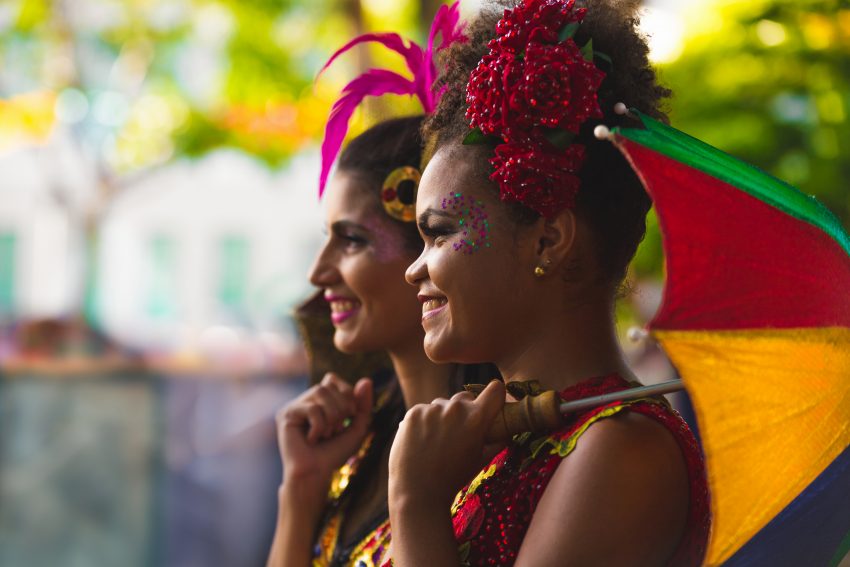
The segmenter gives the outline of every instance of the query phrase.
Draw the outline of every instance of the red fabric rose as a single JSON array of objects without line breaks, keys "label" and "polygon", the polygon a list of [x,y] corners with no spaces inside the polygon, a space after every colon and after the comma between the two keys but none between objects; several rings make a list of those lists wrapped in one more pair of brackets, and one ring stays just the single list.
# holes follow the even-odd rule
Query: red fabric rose
[{"label": "red fabric rose", "polygon": [[482,525],[485,514],[480,498],[477,494],[472,494],[466,499],[452,519],[455,537],[457,541],[462,542],[468,541],[477,535]]},{"label": "red fabric rose", "polygon": [[495,157],[490,160],[496,171],[489,178],[499,184],[502,200],[519,202],[535,211],[542,216],[548,218],[567,208],[574,208],[575,198],[580,186],[580,181],[576,174],[584,161],[585,151],[584,146],[575,144],[564,150],[558,150],[544,141],[536,142],[508,143],[497,146],[495,150]]},{"label": "red fabric rose", "polygon": [[515,126],[528,129],[538,126],[563,129],[577,133],[581,125],[590,117],[600,118],[602,114],[598,104],[596,93],[604,77],[603,73],[591,62],[585,60],[574,42],[570,40],[555,45],[532,42],[527,47],[522,79],[512,86],[509,104],[511,113],[516,116]]},{"label": "red fabric rose", "polygon": [[505,128],[509,128],[507,99],[506,94],[510,85],[522,79],[522,64],[512,53],[495,50],[484,56],[479,64],[472,73],[467,88],[467,94],[466,99],[468,106],[466,113],[466,118],[473,127],[478,127],[484,134],[503,136]]},{"label": "red fabric rose", "polygon": [[561,41],[559,35],[568,24],[580,23],[586,13],[586,9],[574,9],[574,0],[526,0],[519,7],[506,11],[496,28],[497,36],[488,45],[489,50],[471,74],[467,87],[467,119],[472,127],[503,140],[490,162],[496,169],[490,178],[499,184],[502,200],[521,202],[547,218],[574,204],[580,182],[576,175],[584,159],[584,146],[574,144],[563,151],[546,141],[546,131],[561,130],[577,133],[587,119],[603,117],[596,94],[606,75],[587,59],[571,37]]},{"label": "red fabric rose", "polygon": [[574,10],[574,0],[528,0],[511,10],[506,10],[502,19],[497,24],[496,29],[498,45],[504,50],[515,53],[522,52],[530,38],[538,34],[543,34],[539,39],[553,43],[557,42],[557,37],[562,28],[570,23],[582,21],[587,9]]}]

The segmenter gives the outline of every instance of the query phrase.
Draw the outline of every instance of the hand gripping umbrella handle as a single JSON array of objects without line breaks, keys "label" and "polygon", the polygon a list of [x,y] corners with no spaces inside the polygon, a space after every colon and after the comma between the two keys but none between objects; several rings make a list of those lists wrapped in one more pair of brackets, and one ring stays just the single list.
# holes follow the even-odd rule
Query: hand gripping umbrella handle
[{"label": "hand gripping umbrella handle", "polygon": [[548,391],[536,396],[526,396],[518,402],[506,404],[488,431],[485,438],[488,443],[506,442],[516,434],[529,431],[536,433],[544,433],[558,428],[563,422],[562,416],[578,411],[618,401],[625,401],[665,394],[684,389],[681,380],[672,380],[648,386],[643,386],[567,402],[562,402],[556,391]]},{"label": "hand gripping umbrella handle", "polygon": [[488,443],[506,442],[519,433],[530,431],[537,433],[541,433],[555,429],[562,423],[562,415],[559,407],[561,400],[556,391],[549,390],[536,396],[525,396],[520,401],[513,403],[506,403],[488,431],[485,438]]}]

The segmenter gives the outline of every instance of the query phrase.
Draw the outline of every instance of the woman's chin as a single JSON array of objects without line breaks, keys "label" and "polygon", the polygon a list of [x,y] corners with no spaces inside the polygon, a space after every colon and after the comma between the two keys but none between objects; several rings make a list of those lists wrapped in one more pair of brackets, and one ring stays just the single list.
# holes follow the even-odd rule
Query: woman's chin
[{"label": "woman's chin", "polygon": [[425,353],[432,362],[439,363],[445,363],[460,362],[459,358],[462,353],[457,352],[457,348],[453,348],[453,342],[441,334],[432,332],[426,332],[423,344]]},{"label": "woman's chin", "polygon": [[491,356],[493,352],[485,352],[477,342],[470,342],[456,336],[449,336],[444,333],[437,333],[432,331],[426,333],[423,345],[425,353],[432,362],[439,363],[451,363],[470,364],[487,363],[492,362]]},{"label": "woman's chin", "polygon": [[341,329],[337,329],[334,334],[333,342],[336,349],[345,354],[355,354],[363,350],[358,343],[359,343],[358,338],[356,333],[352,333]]}]

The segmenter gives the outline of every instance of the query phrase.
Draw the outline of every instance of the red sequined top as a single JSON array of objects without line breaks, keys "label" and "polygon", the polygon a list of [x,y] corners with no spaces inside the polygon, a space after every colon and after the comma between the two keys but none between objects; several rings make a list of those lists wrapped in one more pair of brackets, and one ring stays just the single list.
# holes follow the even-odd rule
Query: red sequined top
[{"label": "red sequined top", "polygon": [[[452,507],[453,526],[462,564],[468,566],[513,565],[539,500],[562,459],[572,452],[578,439],[594,422],[627,410],[639,413],[657,421],[673,434],[685,457],[690,487],[689,511],[686,532],[669,564],[677,567],[701,564],[707,545],[710,522],[708,491],[702,454],[691,431],[682,418],[663,401],[652,397],[628,402],[615,402],[568,417],[563,428],[545,437],[532,437],[530,433],[518,436],[483,469],[476,478],[459,493]],[[588,380],[559,392],[563,400],[568,401],[625,389],[632,385],[615,375]]]}]

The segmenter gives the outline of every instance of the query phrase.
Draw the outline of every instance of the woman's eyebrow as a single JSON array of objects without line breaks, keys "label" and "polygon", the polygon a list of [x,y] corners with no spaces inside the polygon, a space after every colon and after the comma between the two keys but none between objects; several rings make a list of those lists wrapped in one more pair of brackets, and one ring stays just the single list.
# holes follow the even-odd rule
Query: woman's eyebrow
[{"label": "woman's eyebrow", "polygon": [[356,223],[352,221],[345,220],[341,220],[335,222],[331,224],[331,230],[335,233],[339,234],[341,232],[349,231],[351,230],[368,232],[368,228],[360,224]]}]

